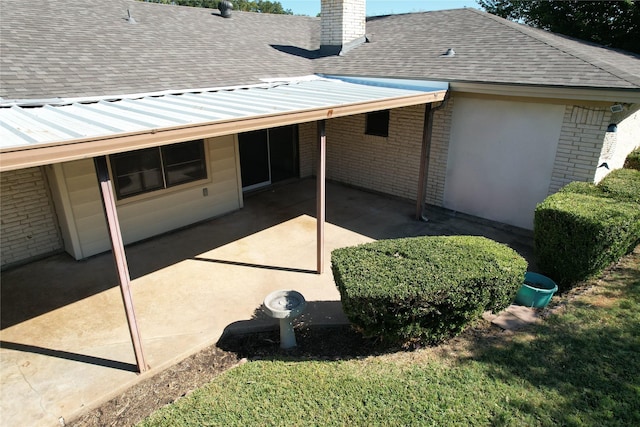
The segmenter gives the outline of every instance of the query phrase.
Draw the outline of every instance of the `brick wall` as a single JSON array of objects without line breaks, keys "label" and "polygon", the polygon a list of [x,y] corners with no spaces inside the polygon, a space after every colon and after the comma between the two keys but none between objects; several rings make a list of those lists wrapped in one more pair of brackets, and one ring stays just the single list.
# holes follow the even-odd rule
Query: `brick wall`
[{"label": "brick wall", "polygon": [[316,151],[317,129],[316,122],[309,122],[298,125],[299,139],[299,158],[300,164],[299,169],[301,178],[308,177],[315,175],[316,163]]},{"label": "brick wall", "polygon": [[573,181],[580,181],[593,182],[604,142],[606,130],[611,118],[611,111],[605,107],[589,107],[568,105],[565,110],[564,120],[558,144],[549,190],[549,194],[553,194],[565,185]]},{"label": "brick wall", "polygon": [[44,174],[41,168],[30,168],[14,171],[0,173],[0,212],[1,216],[0,227],[0,246],[1,266],[5,266],[16,263],[61,250],[62,246],[56,219]]},{"label": "brick wall", "polygon": [[[390,115],[389,138],[364,135],[366,114],[327,120],[327,179],[412,200],[417,197],[424,113],[424,104],[392,110]],[[435,112],[430,159],[427,183],[427,202],[431,204],[442,205],[446,172],[450,129],[453,101],[449,100],[445,107]],[[316,151],[317,131],[316,122],[299,125],[300,157],[300,177],[314,176],[316,172]]]},{"label": "brick wall", "polygon": [[[433,125],[427,184],[427,195],[426,199],[427,203],[438,206],[443,206],[445,183],[447,170],[448,154],[454,99],[452,96],[443,107],[435,111],[434,116]],[[419,126],[423,126],[420,122]],[[435,108],[438,108],[436,104]]]},{"label": "brick wall", "polygon": [[321,45],[340,46],[359,38],[365,36],[365,21],[366,13],[364,0],[321,0]]}]

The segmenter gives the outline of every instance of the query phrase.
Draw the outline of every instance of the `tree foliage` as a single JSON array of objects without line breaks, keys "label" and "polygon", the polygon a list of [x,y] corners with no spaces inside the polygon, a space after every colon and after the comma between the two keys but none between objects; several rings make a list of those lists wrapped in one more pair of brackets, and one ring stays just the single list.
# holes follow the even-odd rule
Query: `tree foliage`
[{"label": "tree foliage", "polygon": [[[286,14],[291,15],[294,13],[289,9],[284,9],[281,3],[277,1],[273,1],[258,0],[254,1],[240,0],[232,0],[233,10],[264,13],[281,14]],[[218,9],[219,0],[144,0],[152,2],[167,4],[176,4],[176,5]]]},{"label": "tree foliage", "polygon": [[640,4],[634,0],[608,1],[580,1],[574,0],[566,1],[530,0],[477,0],[478,4],[489,13],[508,19],[553,32],[636,53],[640,53]]}]

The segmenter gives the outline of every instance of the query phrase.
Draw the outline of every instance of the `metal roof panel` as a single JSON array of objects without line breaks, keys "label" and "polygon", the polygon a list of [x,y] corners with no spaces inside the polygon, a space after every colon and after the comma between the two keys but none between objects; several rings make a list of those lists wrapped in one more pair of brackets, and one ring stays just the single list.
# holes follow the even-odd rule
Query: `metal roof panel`
[{"label": "metal roof panel", "polygon": [[52,103],[40,106],[14,105],[0,108],[0,149],[7,150],[37,147],[41,144],[64,144],[81,140],[85,145],[93,139],[113,138],[123,135],[138,132],[150,132],[245,119],[340,107],[407,97],[442,91],[442,87],[421,86],[402,87],[402,83],[369,85],[361,82],[349,82],[334,78],[306,77],[282,82],[271,82],[258,86],[187,91],[182,93],[152,94],[138,94],[127,97],[99,99],[76,99],[67,104]]}]

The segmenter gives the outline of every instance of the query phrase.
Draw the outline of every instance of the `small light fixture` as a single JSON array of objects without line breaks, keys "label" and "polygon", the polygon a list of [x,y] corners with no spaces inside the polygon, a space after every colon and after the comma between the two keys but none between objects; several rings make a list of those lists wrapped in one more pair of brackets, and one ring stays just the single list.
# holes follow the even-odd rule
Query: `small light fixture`
[{"label": "small light fixture", "polygon": [[448,48],[446,52],[441,55],[441,56],[446,57],[453,57],[457,54],[456,53],[453,48]]},{"label": "small light fixture", "polygon": [[617,125],[612,123],[613,124],[609,124],[609,126],[607,128],[607,132],[609,133],[613,133],[617,132]]}]

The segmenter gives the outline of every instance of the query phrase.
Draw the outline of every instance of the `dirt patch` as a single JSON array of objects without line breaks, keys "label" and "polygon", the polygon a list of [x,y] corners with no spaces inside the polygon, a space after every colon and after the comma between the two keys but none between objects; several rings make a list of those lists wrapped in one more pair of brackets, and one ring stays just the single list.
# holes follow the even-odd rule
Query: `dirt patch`
[{"label": "dirt patch", "polygon": [[[133,426],[160,408],[171,403],[208,383],[221,373],[248,360],[275,359],[320,360],[345,360],[384,355],[391,357],[396,353],[408,353],[397,348],[385,347],[375,340],[365,338],[348,325],[327,327],[303,327],[296,330],[297,347],[290,350],[282,350],[279,346],[279,330],[274,330],[223,337],[220,342],[145,380],[97,408],[66,424],[70,426],[86,427],[119,426]],[[478,340],[492,336],[505,336],[499,328],[493,327],[487,322],[482,322],[442,346],[417,349],[421,352],[432,352],[439,355],[448,354],[455,357],[467,352]]]},{"label": "dirt patch", "polygon": [[355,358],[377,354],[391,350],[383,348],[373,340],[367,340],[347,325],[328,328],[301,328],[296,331],[298,346],[291,350],[282,350],[279,346],[279,331],[275,330],[224,337],[217,345],[211,346],[167,369],[139,383],[112,400],[72,421],[68,421],[66,425],[79,427],[132,426],[139,422],[161,407],[171,403],[208,383],[218,375],[248,359],[252,360],[282,358],[331,360]]},{"label": "dirt patch", "polygon": [[132,426],[144,419],[156,410],[186,395],[209,382],[219,374],[239,364],[240,360],[236,354],[219,349],[214,345],[183,360],[177,364],[135,385],[118,396],[99,407],[66,424],[70,426],[102,427],[107,426]]}]

